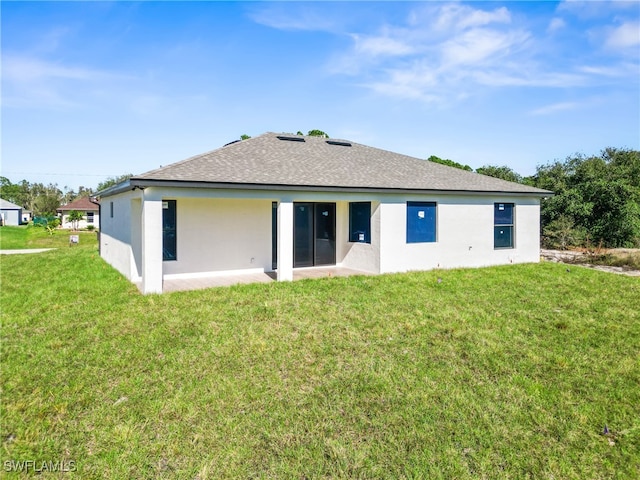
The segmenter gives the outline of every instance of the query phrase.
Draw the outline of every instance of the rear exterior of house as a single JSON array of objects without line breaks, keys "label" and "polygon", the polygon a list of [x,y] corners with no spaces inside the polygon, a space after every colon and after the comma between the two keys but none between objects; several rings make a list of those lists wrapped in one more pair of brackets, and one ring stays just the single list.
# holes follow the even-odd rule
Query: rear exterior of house
[{"label": "rear exterior of house", "polygon": [[132,281],[141,283],[143,293],[161,293],[163,279],[257,272],[276,271],[278,280],[292,280],[293,269],[333,265],[371,273],[381,273],[440,268],[471,267],[539,261],[539,202],[548,192],[349,142],[310,137],[294,137],[268,133],[141,175],[101,193],[101,256]]}]

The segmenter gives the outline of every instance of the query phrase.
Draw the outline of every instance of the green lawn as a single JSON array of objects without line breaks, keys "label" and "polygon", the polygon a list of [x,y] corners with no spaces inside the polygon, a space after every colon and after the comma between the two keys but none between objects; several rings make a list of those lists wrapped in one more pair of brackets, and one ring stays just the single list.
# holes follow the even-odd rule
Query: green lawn
[{"label": "green lawn", "polygon": [[[2,352],[1,399],[2,475],[11,461],[72,461],[76,470],[64,478],[175,478],[196,479],[239,478],[426,478],[594,479],[640,478],[640,279],[552,263],[252,285],[144,297],[98,256],[94,234],[84,236],[78,246],[68,247],[64,235],[47,240],[44,233],[31,239],[40,246],[58,243],[58,250],[40,254],[1,257]],[[602,435],[605,423],[611,434]]]},{"label": "green lawn", "polygon": [[30,230],[27,226],[22,227],[4,226],[0,228],[0,249],[15,249],[30,248],[27,246],[28,242],[27,236]]},{"label": "green lawn", "polygon": [[64,229],[55,230],[51,235],[44,227],[38,226],[4,226],[0,228],[0,250],[30,249],[39,248],[69,248],[69,235],[79,235],[80,239],[80,243],[88,243],[92,248],[96,248],[97,236],[96,232],[80,231],[74,232]]}]

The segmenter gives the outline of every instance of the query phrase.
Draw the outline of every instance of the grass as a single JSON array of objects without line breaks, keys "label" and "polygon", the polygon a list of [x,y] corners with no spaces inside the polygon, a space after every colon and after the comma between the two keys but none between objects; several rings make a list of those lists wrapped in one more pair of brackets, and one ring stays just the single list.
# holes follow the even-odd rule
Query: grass
[{"label": "grass", "polygon": [[96,248],[96,232],[78,231],[80,232],[72,232],[62,229],[53,231],[53,234],[48,233],[44,227],[38,226],[5,226],[0,228],[0,250],[30,249],[39,248],[69,248],[69,234],[79,235],[81,243],[88,243],[92,248]]},{"label": "grass", "polygon": [[30,230],[26,227],[18,227],[4,226],[0,228],[0,249],[18,249],[27,248],[27,237]]},{"label": "grass", "polygon": [[[74,478],[432,478],[637,478],[640,474],[640,280],[553,263],[248,285],[145,297],[101,259],[88,236],[78,245],[36,255],[2,256],[2,393],[1,412],[2,461],[74,461],[77,470],[65,475]],[[32,237],[32,242],[56,242]]]}]

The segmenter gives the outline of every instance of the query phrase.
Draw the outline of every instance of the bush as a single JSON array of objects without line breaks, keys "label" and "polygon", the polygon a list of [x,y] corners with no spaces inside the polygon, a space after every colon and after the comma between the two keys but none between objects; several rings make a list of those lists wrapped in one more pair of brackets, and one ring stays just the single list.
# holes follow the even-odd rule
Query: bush
[{"label": "bush", "polygon": [[584,228],[576,226],[569,216],[561,215],[559,217],[548,224],[543,230],[543,237],[542,242],[544,247],[565,250],[570,247],[574,246],[578,246],[582,244],[586,237],[586,233]]}]

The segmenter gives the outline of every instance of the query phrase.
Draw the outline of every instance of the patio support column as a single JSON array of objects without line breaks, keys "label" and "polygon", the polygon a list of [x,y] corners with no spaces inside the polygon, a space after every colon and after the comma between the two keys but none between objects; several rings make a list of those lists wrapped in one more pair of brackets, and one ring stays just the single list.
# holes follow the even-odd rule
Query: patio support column
[{"label": "patio support column", "polygon": [[278,247],[277,257],[278,261],[277,270],[277,281],[293,281],[293,217],[294,213],[292,200],[278,202],[277,219],[277,243]]},{"label": "patio support column", "polygon": [[155,293],[162,293],[163,279],[162,247],[163,239],[162,229],[163,223],[162,199],[148,199],[143,197],[142,210],[142,293],[146,294]]}]

